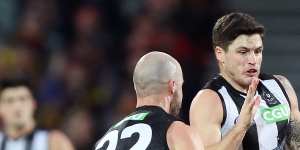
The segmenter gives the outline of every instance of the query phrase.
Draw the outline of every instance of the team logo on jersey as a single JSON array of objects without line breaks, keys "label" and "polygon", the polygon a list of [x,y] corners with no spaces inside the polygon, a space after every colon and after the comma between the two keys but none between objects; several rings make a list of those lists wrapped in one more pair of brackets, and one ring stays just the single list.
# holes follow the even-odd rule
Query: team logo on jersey
[{"label": "team logo on jersey", "polygon": [[266,101],[268,104],[273,105],[278,103],[278,101],[273,94],[269,92],[263,91],[261,95],[262,99]]},{"label": "team logo on jersey", "polygon": [[266,123],[268,124],[275,123],[280,121],[287,120],[289,119],[290,113],[289,106],[286,104],[281,104],[271,107],[260,107],[260,110],[261,116]]}]

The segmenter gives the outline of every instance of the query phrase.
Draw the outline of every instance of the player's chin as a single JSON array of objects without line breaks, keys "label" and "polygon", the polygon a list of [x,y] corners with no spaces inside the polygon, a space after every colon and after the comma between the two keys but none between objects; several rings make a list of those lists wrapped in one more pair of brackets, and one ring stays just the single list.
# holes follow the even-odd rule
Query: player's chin
[{"label": "player's chin", "polygon": [[251,82],[254,78],[258,78],[259,74],[257,73],[253,74],[244,74],[243,77],[244,75],[244,79],[246,82],[250,82],[251,84]]},{"label": "player's chin", "polygon": [[243,82],[244,86],[249,86],[251,83],[254,77],[245,77],[242,82]]}]

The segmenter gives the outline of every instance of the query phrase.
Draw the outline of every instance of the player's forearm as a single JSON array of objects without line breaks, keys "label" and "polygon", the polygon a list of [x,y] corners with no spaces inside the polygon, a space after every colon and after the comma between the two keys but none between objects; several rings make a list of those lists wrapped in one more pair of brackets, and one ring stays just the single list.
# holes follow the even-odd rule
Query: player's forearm
[{"label": "player's forearm", "polygon": [[222,139],[219,143],[207,146],[206,148],[205,146],[205,150],[229,150],[227,149],[234,150],[238,150],[241,144],[246,133],[246,130],[241,128],[237,126],[235,126],[232,130],[228,132],[226,136],[223,138]]}]

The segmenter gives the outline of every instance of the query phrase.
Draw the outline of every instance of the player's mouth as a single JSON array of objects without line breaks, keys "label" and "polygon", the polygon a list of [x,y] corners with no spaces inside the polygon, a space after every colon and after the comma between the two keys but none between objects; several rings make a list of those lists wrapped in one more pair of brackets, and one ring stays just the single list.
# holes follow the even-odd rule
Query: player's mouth
[{"label": "player's mouth", "polygon": [[246,75],[250,76],[251,77],[255,76],[257,73],[258,72],[257,69],[250,69],[246,71]]}]

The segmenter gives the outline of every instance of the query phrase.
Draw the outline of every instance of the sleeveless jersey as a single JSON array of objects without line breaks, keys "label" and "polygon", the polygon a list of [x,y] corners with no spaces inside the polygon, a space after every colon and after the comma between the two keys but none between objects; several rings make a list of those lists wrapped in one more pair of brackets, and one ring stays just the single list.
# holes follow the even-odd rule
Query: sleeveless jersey
[{"label": "sleeveless jersey", "polygon": [[17,139],[12,139],[8,138],[5,134],[1,132],[0,135],[0,150],[48,150],[48,132],[43,130],[33,130],[35,131],[25,137],[21,137]]},{"label": "sleeveless jersey", "polygon": [[98,141],[95,147],[95,150],[168,150],[167,139],[166,140],[167,131],[169,127],[173,122],[177,120],[175,117],[165,112],[162,108],[155,106],[144,106],[136,109],[136,111],[132,113],[116,124],[110,128],[106,134]]},{"label": "sleeveless jersey", "polygon": [[[288,97],[282,85],[278,79],[271,75],[261,74],[259,77],[260,81],[257,87],[256,95],[260,95],[261,99],[259,107],[256,114],[255,113],[254,122],[248,130],[243,140],[242,144],[241,149],[246,150],[283,150],[289,126],[290,112],[290,106]],[[204,89],[210,89],[215,91],[219,96],[222,102],[223,108],[223,118],[221,132],[223,137],[230,131],[235,124],[237,120],[245,98],[246,98],[246,93],[239,92],[230,85],[223,77],[219,75],[211,80],[205,85]]]}]

